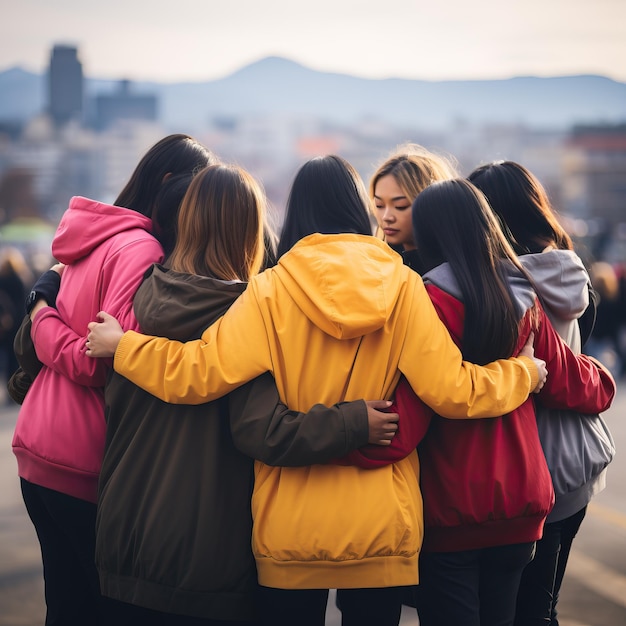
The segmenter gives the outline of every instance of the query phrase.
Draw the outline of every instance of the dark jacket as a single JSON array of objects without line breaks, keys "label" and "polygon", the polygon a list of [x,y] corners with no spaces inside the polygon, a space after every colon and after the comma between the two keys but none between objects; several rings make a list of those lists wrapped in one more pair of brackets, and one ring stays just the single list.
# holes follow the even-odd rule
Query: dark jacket
[{"label": "dark jacket", "polygon": [[[252,618],[256,573],[251,547],[251,497],[253,482],[253,460],[235,448],[231,434],[232,427],[242,448],[269,462],[300,465],[323,462],[367,442],[368,434],[366,406],[361,402],[339,405],[327,410],[317,405],[306,414],[290,413],[280,403],[273,377],[267,373],[224,398],[198,406],[166,404],[114,372],[105,390],[107,426],[106,448],[101,475],[96,532],[96,561],[104,595],[155,610],[217,620],[243,620]],[[208,325],[220,317],[246,288],[245,283],[230,283],[199,276],[178,273],[154,265],[135,296],[135,312],[142,331],[181,340],[196,339]],[[322,413],[324,429],[317,427]]]}]

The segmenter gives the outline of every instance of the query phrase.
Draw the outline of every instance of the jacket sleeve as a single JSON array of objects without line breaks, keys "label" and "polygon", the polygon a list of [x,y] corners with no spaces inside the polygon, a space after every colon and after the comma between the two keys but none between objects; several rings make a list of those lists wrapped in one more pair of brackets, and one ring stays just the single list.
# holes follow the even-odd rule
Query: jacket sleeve
[{"label": "jacket sleeve", "polygon": [[373,469],[398,462],[410,454],[422,440],[428,429],[433,414],[432,410],[421,401],[414,392],[403,376],[397,386],[393,403],[387,411],[399,413],[398,429],[389,446],[369,444],[354,450],[333,462],[337,464],[348,465],[354,465],[366,469]]},{"label": "jacket sleeve", "polygon": [[109,313],[116,318],[124,330],[138,330],[138,324],[134,314],[133,305],[134,296],[142,281],[148,268],[154,263],[162,260],[163,254],[160,244],[153,238],[146,238],[129,243],[115,251],[105,262],[102,269],[102,288],[100,309]]},{"label": "jacket sleeve", "polygon": [[596,414],[608,409],[614,397],[616,389],[615,381],[609,371],[598,361],[586,355],[575,355],[557,333],[552,326],[538,302],[539,318],[534,343],[536,356],[546,361],[548,372],[546,383],[538,395],[538,398],[544,406],[560,409],[567,409],[586,414]]},{"label": "jacket sleeve", "polygon": [[231,431],[235,445],[242,453],[270,465],[279,466],[304,466],[322,463],[367,443],[369,434],[366,403],[361,400],[337,404],[329,407],[319,404],[315,405],[307,412],[290,411],[280,400],[273,376],[268,372],[232,392],[229,397]]},{"label": "jacket sleeve", "polygon": [[86,355],[86,336],[79,335],[65,323],[56,309],[51,307],[45,307],[36,314],[32,325],[31,334],[38,357],[43,364],[80,385],[88,387],[104,387],[110,366],[110,359],[103,359],[99,362],[90,362],[100,360],[91,358]]},{"label": "jacket sleeve", "polygon": [[405,341],[400,358],[399,367],[418,396],[439,415],[449,418],[480,418],[501,416],[512,411],[523,403],[537,384],[538,372],[532,360],[525,357],[497,360],[485,366],[480,366],[462,360],[461,354],[438,315],[419,275],[415,274],[414,289],[409,296],[410,315]]},{"label": "jacket sleeve", "polygon": [[184,404],[201,404],[222,396],[254,378],[272,370],[271,355],[264,321],[258,302],[253,280],[225,314],[204,332],[201,339],[183,343],[159,337],[148,336],[129,331],[124,334],[115,353],[114,360],[115,370],[146,391],[166,402]]},{"label": "jacket sleeve", "polygon": [[[92,359],[85,354],[87,329],[84,334],[79,334],[66,323],[59,311],[50,307],[42,309],[35,317],[31,333],[39,359],[47,366],[78,384],[85,386],[101,387],[105,384],[111,362],[107,360]],[[132,307],[133,297],[143,278],[146,269],[153,263],[162,257],[162,251],[156,239],[146,237],[138,241],[134,241],[115,251],[102,267],[100,309],[108,312],[116,318],[124,329],[137,328],[137,324]]]}]

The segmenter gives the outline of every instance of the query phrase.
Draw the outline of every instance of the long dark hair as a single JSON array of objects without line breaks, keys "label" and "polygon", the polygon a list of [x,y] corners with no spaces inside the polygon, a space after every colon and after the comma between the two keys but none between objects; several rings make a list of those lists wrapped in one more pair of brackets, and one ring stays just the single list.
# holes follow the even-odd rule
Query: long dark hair
[{"label": "long dark hair", "polygon": [[417,249],[427,271],[447,261],[461,289],[465,311],[462,352],[465,359],[480,364],[485,364],[500,358],[507,358],[513,354],[518,340],[518,325],[520,314],[507,279],[505,264],[501,261],[505,258],[521,270],[519,261],[503,234],[494,215],[482,193],[466,180],[461,178],[433,183],[418,195],[412,206],[413,229]]},{"label": "long dark hair", "polygon": [[162,245],[165,256],[169,256],[174,248],[177,237],[177,225],[179,209],[195,173],[188,172],[169,177],[161,186],[155,199],[152,216],[153,228],[153,233]]},{"label": "long dark hair", "polygon": [[341,157],[334,155],[313,158],[305,163],[297,173],[291,188],[287,204],[286,215],[278,247],[278,257],[286,252],[298,241],[304,237],[314,233],[332,234],[337,233],[351,233],[371,235],[373,228],[371,206],[363,181],[353,166]]},{"label": "long dark hair", "polygon": [[153,212],[155,201],[162,185],[168,178],[182,174],[193,173],[213,163],[217,163],[218,159],[206,148],[190,136],[183,134],[173,134],[163,138],[150,148],[142,158],[131,175],[129,180],[116,199],[114,205],[131,209],[151,218]]},{"label": "long dark hair", "polygon": [[528,169],[513,161],[496,161],[478,167],[468,176],[469,180],[483,192],[492,208],[501,220],[504,232],[518,254],[538,253],[550,245],[560,249],[574,250],[572,240],[558,220],[544,188],[539,181]]}]

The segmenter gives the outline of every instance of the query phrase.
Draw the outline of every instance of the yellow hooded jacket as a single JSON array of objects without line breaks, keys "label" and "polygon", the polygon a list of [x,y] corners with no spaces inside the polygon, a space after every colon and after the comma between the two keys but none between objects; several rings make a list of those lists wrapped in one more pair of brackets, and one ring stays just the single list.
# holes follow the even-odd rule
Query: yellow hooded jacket
[{"label": "yellow hooded jacket", "polygon": [[[520,405],[537,383],[537,369],[530,358],[500,360],[482,368],[464,361],[433,307],[419,275],[403,265],[401,257],[376,238],[352,234],[312,235],[303,239],[280,259],[279,265],[254,278],[228,312],[204,333],[201,340],[184,343],[127,332],[117,348],[114,369],[151,393],[168,402],[195,404],[216,398],[268,370],[273,373],[283,402],[295,410],[307,410],[316,403],[332,404],[344,400],[389,398],[402,371],[417,394],[440,415],[454,418],[502,416]],[[417,560],[423,534],[422,508],[416,452],[397,464],[373,470],[342,466],[320,465],[298,468],[269,467],[257,461],[253,499],[253,546],[261,585],[278,588],[350,588],[410,585],[418,582]]]}]

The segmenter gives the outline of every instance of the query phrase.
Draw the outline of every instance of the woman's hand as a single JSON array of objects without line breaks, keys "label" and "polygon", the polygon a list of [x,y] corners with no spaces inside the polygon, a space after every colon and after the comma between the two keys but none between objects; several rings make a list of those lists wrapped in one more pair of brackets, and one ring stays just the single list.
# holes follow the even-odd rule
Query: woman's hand
[{"label": "woman's hand", "polygon": [[393,404],[389,401],[378,400],[376,401],[366,401],[368,417],[369,431],[369,437],[368,441],[370,444],[383,445],[389,446],[398,429],[398,425],[399,417],[398,413],[390,413],[383,411]]},{"label": "woman's hand", "polygon": [[531,391],[534,393],[538,393],[544,386],[548,373],[545,361],[542,360],[535,357],[534,352],[534,333],[531,332],[526,343],[520,352],[518,356],[525,356],[531,358],[534,362],[537,368],[539,375],[539,380],[537,386]]},{"label": "woman's hand", "polygon": [[114,317],[103,311],[96,315],[102,322],[90,322],[88,325],[89,332],[86,344],[86,354],[91,357],[113,357],[124,332],[118,321]]},{"label": "woman's hand", "polygon": [[31,321],[33,321],[37,313],[42,309],[48,307],[48,303],[43,299],[38,299],[30,312],[30,317]]}]

